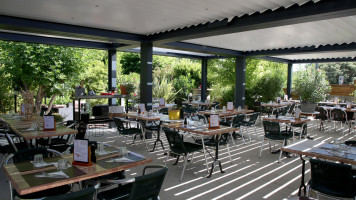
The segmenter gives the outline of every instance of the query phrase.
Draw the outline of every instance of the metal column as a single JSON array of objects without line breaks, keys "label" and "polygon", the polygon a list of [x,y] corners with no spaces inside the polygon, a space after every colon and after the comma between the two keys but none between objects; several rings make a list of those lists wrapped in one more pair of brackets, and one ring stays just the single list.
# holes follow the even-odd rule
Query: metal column
[{"label": "metal column", "polygon": [[[108,90],[111,91],[113,87],[115,88],[117,87],[116,72],[116,66],[117,54],[116,50],[108,50]],[[117,100],[116,99],[112,99],[110,98],[108,102],[110,106],[111,105],[115,105],[117,104]]]},{"label": "metal column", "polygon": [[235,71],[236,75],[235,92],[235,108],[238,108],[236,107],[241,106],[241,108],[243,108],[245,104],[245,84],[246,66],[246,57],[242,56],[237,56],[236,59],[236,66]]},{"label": "metal column", "polygon": [[207,95],[207,70],[208,60],[207,58],[203,58],[202,60],[202,64],[201,81],[201,101],[205,102]]},{"label": "metal column", "polygon": [[287,92],[288,98],[291,98],[292,82],[292,69],[293,63],[288,63],[288,69],[287,84]]},{"label": "metal column", "polygon": [[152,55],[153,49],[152,42],[149,41],[145,41],[141,43],[141,59],[140,80],[140,102],[145,104],[146,108],[146,110],[151,110],[152,108]]}]

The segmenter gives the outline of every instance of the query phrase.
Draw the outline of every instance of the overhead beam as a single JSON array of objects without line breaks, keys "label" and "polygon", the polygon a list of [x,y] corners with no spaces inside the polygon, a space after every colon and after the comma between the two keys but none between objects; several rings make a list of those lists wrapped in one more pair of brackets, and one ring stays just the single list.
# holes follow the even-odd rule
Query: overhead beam
[{"label": "overhead beam", "polygon": [[[23,42],[36,43],[54,45],[67,46],[83,48],[105,49],[108,49],[113,48],[113,45],[110,43],[95,42],[89,41],[76,40],[57,38],[39,36],[20,34],[14,33],[0,32],[0,40],[11,41]],[[121,45],[117,45],[115,46],[119,46]]]},{"label": "overhead beam", "polygon": [[319,63],[336,62],[356,62],[356,57],[349,57],[347,58],[333,58],[317,59],[307,59],[299,60],[295,60],[291,61],[295,64],[296,63]]},{"label": "overhead beam", "polygon": [[129,44],[133,42],[139,42],[143,41],[145,36],[135,34],[116,31],[100,29],[74,25],[50,22],[23,18],[0,15],[0,29],[12,31],[17,31],[34,34],[46,34],[56,36],[68,37],[81,39],[94,40],[98,40],[110,42],[115,42]]},{"label": "overhead beam", "polygon": [[311,46],[299,47],[293,48],[273,49],[267,50],[251,51],[245,52],[246,57],[247,56],[268,56],[283,55],[304,54],[316,53],[329,52],[350,51],[355,51],[356,49],[356,43],[354,42],[347,44],[348,43],[338,44],[329,45]]},{"label": "overhead beam", "polygon": [[324,0],[316,2],[310,1],[302,5],[295,4],[287,8],[281,7],[275,10],[267,10],[263,12],[256,12],[250,15],[244,15],[240,17],[235,16],[230,22],[227,18],[221,20],[182,28],[150,35],[147,37],[155,43],[153,44],[165,43],[214,36],[226,34],[242,32],[261,29],[283,26],[316,21],[356,15],[356,0]]},{"label": "overhead beam", "polygon": [[164,48],[166,48],[178,50],[188,51],[200,53],[204,53],[211,54],[227,56],[238,56],[243,55],[243,52],[232,50],[214,47],[201,45],[197,44],[193,44],[184,42],[169,42],[171,43],[167,43],[158,45],[157,46]]},{"label": "overhead beam", "polygon": [[274,62],[285,63],[289,63],[293,61],[290,60],[281,58],[271,57],[264,56],[262,57],[248,57],[251,58],[256,59],[260,59]]},{"label": "overhead beam", "polygon": [[[215,57],[210,57],[198,56],[187,54],[172,53],[168,52],[163,52],[153,51],[153,54],[156,55],[166,56],[177,57],[184,58],[195,59],[212,58],[217,58]],[[138,49],[127,49],[129,50],[124,50],[123,52],[140,53],[140,50]]]}]

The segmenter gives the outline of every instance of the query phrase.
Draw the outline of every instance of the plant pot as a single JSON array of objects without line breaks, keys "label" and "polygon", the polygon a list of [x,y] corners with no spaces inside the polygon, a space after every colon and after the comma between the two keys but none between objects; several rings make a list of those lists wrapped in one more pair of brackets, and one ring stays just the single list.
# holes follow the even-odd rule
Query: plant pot
[{"label": "plant pot", "polygon": [[126,86],[122,85],[120,85],[121,96],[122,95],[128,95],[126,88]]},{"label": "plant pot", "polygon": [[169,120],[179,120],[180,118],[180,110],[168,110],[169,118]]},{"label": "plant pot", "polygon": [[315,111],[316,107],[317,107],[317,103],[304,103],[306,102],[302,103],[301,101],[300,106],[300,108],[302,112],[310,112],[310,113]]}]

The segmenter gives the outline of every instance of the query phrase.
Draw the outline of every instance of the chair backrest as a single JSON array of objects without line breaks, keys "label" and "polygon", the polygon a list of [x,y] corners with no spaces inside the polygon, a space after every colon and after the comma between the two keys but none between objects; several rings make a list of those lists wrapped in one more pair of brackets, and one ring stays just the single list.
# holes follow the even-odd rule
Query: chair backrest
[{"label": "chair backrest", "polygon": [[344,121],[346,120],[347,122],[347,113],[344,111],[340,109],[336,108],[332,110],[331,113],[332,119],[336,121]]},{"label": "chair backrest", "polygon": [[257,120],[259,115],[260,115],[260,112],[256,112],[251,115],[250,116],[249,123],[251,124],[255,124]]},{"label": "chair backrest", "polygon": [[246,115],[244,114],[239,114],[235,117],[234,118],[232,124],[233,127],[240,127],[245,118]]},{"label": "chair backrest", "polygon": [[220,102],[212,102],[215,103],[214,106],[217,110],[218,109],[220,108]]},{"label": "chair backrest", "polygon": [[278,122],[264,121],[263,120],[263,125],[265,133],[265,135],[268,135],[281,136],[280,125]]},{"label": "chair backrest", "polygon": [[113,119],[117,128],[117,129],[120,133],[122,130],[126,130],[125,129],[124,125],[121,119],[116,117],[113,118]]},{"label": "chair backrest", "polygon": [[346,145],[356,147],[356,140],[347,140],[349,141],[345,141],[345,143]]},{"label": "chair backrest", "polygon": [[166,108],[162,108],[159,110],[159,114],[160,113],[167,115],[169,114],[168,111],[170,109]]},{"label": "chair backrest", "polygon": [[311,167],[311,179],[310,184],[311,188],[322,193],[338,197],[347,198],[352,198],[356,195],[355,182],[352,177],[352,169],[351,165],[348,165],[330,162],[312,159],[310,159]]},{"label": "chair backrest", "polygon": [[160,170],[154,172],[149,174],[145,174],[141,176],[135,178],[135,181],[132,186],[129,198],[129,200],[136,200],[153,199],[157,199],[158,196],[162,186],[165,176],[167,172],[168,168],[164,166],[149,166],[145,167],[144,171],[144,173],[147,168],[160,168]]},{"label": "chair backrest", "polygon": [[16,163],[24,161],[31,161],[33,160],[35,155],[38,154],[42,154],[43,156],[43,158],[48,158],[50,153],[60,156],[61,154],[60,152],[50,149],[45,148],[43,147],[39,147],[41,148],[36,148],[24,149],[13,153],[13,155],[7,159],[6,163],[8,163],[9,159],[12,158],[14,164],[15,163]]},{"label": "chair backrest", "polygon": [[181,135],[176,131],[173,131],[167,128],[163,128],[163,129],[165,133],[171,150],[177,153],[184,153],[186,152],[183,139]]},{"label": "chair backrest", "polygon": [[293,114],[295,107],[296,104],[294,102],[290,107],[287,113],[289,114]]},{"label": "chair backrest", "polygon": [[281,109],[281,115],[283,115],[283,116],[287,114],[291,106],[292,105],[288,105],[286,106]]},{"label": "chair backrest", "polygon": [[315,110],[320,113],[316,116],[317,119],[326,120],[328,119],[328,114],[327,110],[322,107],[317,106]]},{"label": "chair backrest", "polygon": [[[96,186],[92,187],[91,187],[77,191],[64,194],[60,195],[52,196],[43,198],[42,200],[93,200],[95,191],[97,190]],[[98,185],[97,187],[99,187]]]}]

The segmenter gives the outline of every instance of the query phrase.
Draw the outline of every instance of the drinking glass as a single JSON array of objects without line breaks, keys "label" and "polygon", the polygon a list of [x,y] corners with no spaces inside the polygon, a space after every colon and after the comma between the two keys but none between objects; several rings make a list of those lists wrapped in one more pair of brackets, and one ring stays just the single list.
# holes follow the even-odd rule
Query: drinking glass
[{"label": "drinking glass", "polygon": [[66,159],[59,159],[58,162],[58,170],[63,170],[68,168],[68,163]]},{"label": "drinking glass", "polygon": [[102,143],[98,143],[97,147],[98,151],[98,153],[104,153],[105,152],[104,148],[104,144]]},{"label": "drinking glass", "polygon": [[119,153],[120,157],[127,157],[128,153],[127,148],[125,147],[119,147],[118,151],[119,149]]},{"label": "drinking glass", "polygon": [[38,128],[38,123],[36,122],[32,122],[31,125],[31,129],[36,130],[37,132]]},{"label": "drinking glass", "polygon": [[38,164],[42,164],[43,162],[43,155],[41,154],[38,154],[34,155],[34,161],[33,163],[34,165]]}]

